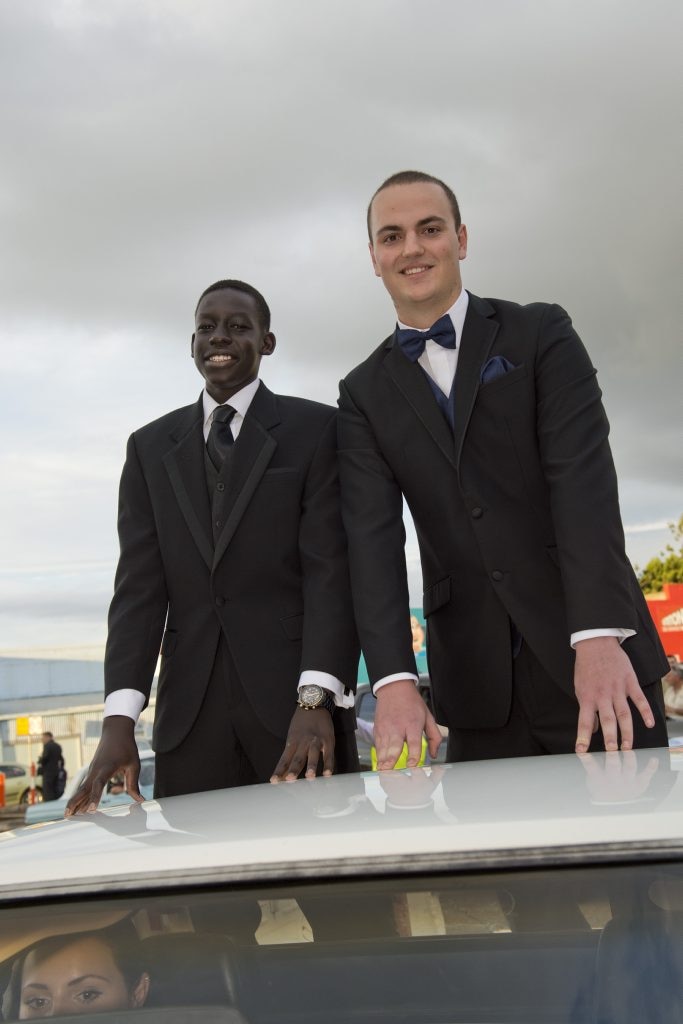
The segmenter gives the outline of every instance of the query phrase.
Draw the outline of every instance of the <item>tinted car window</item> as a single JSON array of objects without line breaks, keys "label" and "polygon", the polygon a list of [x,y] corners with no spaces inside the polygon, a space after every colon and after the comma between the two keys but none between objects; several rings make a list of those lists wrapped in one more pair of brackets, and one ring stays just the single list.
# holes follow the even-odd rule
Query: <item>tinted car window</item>
[{"label": "tinted car window", "polygon": [[[670,862],[647,863],[373,879],[178,892],[3,909],[0,925],[1,984],[7,1020],[15,1020],[27,975],[43,1000],[52,981],[46,969],[70,948],[69,970],[84,978],[94,969],[87,956],[108,945],[123,974],[137,984],[141,1001],[136,1009],[119,1009],[121,1018],[146,1019],[156,1010],[167,1021],[230,1020],[255,1024],[350,1024],[606,1024],[639,1024],[681,1020],[683,984],[683,867]],[[96,1019],[96,1002],[78,1020]],[[100,977],[108,970],[100,957],[97,968]]]}]

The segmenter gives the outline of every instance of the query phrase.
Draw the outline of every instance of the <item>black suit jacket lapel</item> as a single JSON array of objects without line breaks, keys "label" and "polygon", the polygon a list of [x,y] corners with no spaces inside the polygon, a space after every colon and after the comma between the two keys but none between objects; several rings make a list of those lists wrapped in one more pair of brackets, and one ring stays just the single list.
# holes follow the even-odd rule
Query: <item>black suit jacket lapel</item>
[{"label": "black suit jacket lapel", "polygon": [[499,327],[498,323],[490,319],[496,310],[487,301],[470,294],[459,351],[455,379],[454,410],[454,447],[456,462],[459,463],[463,442],[480,383],[481,368],[486,361]]},{"label": "black suit jacket lapel", "polygon": [[233,450],[230,462],[225,524],[216,544],[212,561],[212,570],[216,568],[226,549],[277,447],[277,443],[269,432],[280,421],[276,396],[261,383],[249,407]]},{"label": "black suit jacket lapel", "polygon": [[455,452],[451,430],[437,402],[424,373],[419,365],[408,360],[395,342],[395,336],[391,336],[386,343],[387,352],[384,362],[384,367],[396,386],[401,392],[447,459],[455,466]]},{"label": "black suit jacket lapel", "polygon": [[201,395],[199,402],[183,412],[171,434],[171,439],[178,443],[162,458],[180,508],[189,530],[207,566],[211,568],[214,556],[211,529],[211,512],[209,504],[204,461],[203,412],[203,403]]}]

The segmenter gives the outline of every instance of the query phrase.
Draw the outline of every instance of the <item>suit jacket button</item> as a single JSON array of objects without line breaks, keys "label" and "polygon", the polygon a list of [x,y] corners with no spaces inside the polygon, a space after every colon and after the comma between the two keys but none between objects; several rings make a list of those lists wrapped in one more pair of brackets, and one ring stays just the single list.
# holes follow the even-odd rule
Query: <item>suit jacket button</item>
[{"label": "suit jacket button", "polygon": [[504,576],[504,573],[498,570],[494,570],[491,575],[493,580],[498,582],[503,580]]},{"label": "suit jacket button", "polygon": [[219,492],[223,492],[225,488],[225,484],[223,482],[219,482],[216,484],[216,488]]},{"label": "suit jacket button", "polygon": [[483,516],[483,509],[480,507],[474,507],[471,511],[472,518],[478,519]]},{"label": "suit jacket button", "polygon": [[216,605],[219,607],[223,607],[225,603],[225,598],[221,596],[216,596],[215,601]]}]

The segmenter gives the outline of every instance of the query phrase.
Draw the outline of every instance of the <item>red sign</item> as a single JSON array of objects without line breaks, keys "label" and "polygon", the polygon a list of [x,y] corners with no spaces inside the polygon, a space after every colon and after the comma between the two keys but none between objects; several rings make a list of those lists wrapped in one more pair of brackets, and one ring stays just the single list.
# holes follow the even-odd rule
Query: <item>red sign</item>
[{"label": "red sign", "polygon": [[683,662],[683,583],[664,583],[662,592],[645,596],[648,607],[667,655],[673,655],[679,662]]}]

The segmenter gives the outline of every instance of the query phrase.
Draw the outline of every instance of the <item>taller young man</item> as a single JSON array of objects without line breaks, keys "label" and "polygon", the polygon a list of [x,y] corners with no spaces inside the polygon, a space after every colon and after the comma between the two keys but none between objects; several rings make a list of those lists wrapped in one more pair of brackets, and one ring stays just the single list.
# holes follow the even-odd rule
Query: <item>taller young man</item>
[{"label": "taller young man", "polygon": [[378,699],[374,733],[380,767],[392,767],[406,739],[414,765],[424,729],[433,754],[441,735],[416,690],[403,545],[402,498],[406,499],[415,523],[421,552],[429,663],[437,719],[450,728],[448,759],[458,760],[546,753],[667,744],[660,681],[667,662],[626,555],[606,419],[593,366],[564,309],[540,302],[525,306],[471,295],[462,288],[460,265],[467,253],[467,235],[453,191],[439,179],[412,170],[389,177],[373,196],[368,211],[371,262],[394,302],[398,321],[395,332],[341,382],[339,440],[343,515],[347,530],[356,615],[362,646]]},{"label": "taller young man", "polygon": [[357,770],[353,702],[359,652],[351,605],[345,540],[339,507],[335,409],[314,402],[273,394],[258,378],[261,359],[275,350],[268,305],[255,287],[230,279],[208,287],[198,302],[190,352],[207,385],[196,403],[169,413],[132,434],[121,481],[118,527],[121,548],[105,658],[105,715],[102,738],[86,781],[70,802],[67,814],[95,808],[105,784],[118,769],[125,770],[128,792],[139,797],[134,723],[148,698],[160,649],[161,661],[153,737],[156,760],[155,796],[166,796],[316,773],[320,757],[324,772]]}]

